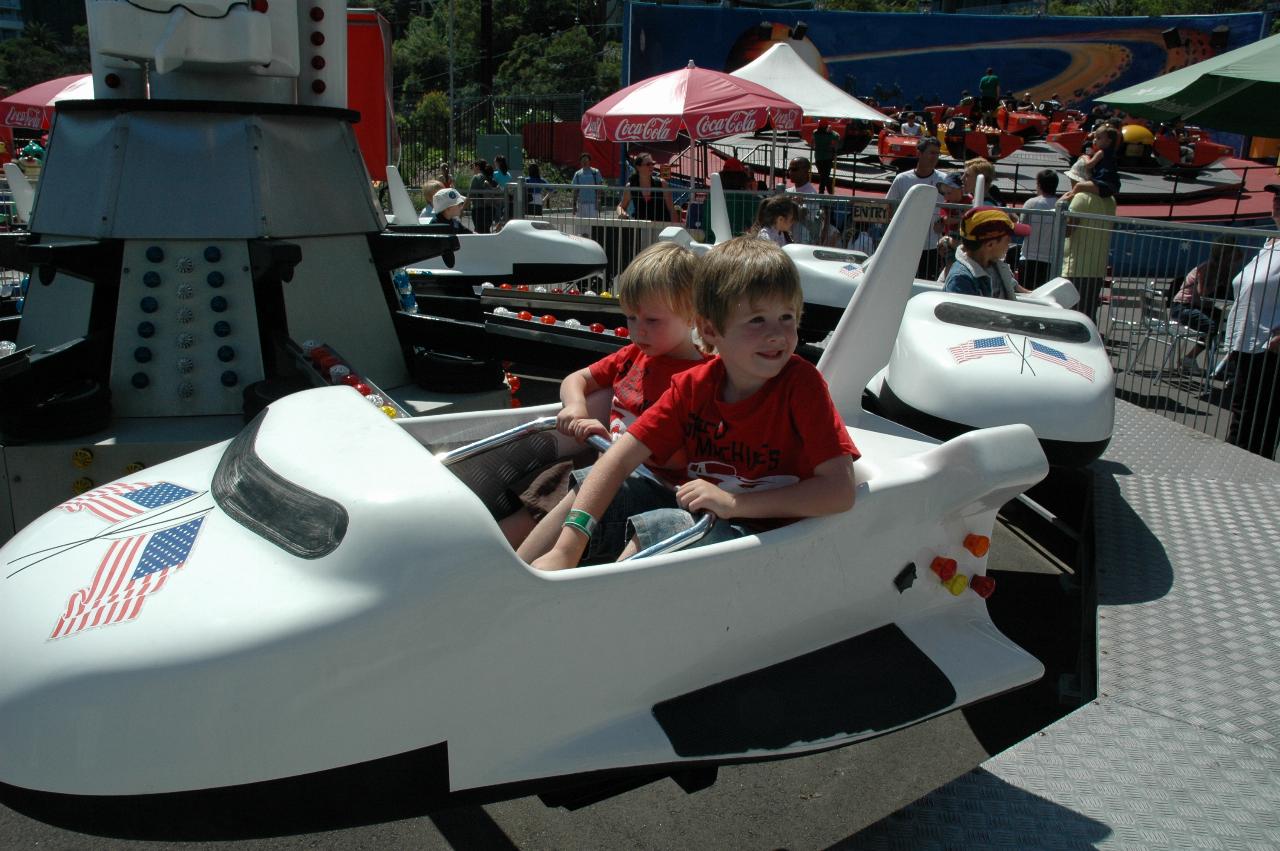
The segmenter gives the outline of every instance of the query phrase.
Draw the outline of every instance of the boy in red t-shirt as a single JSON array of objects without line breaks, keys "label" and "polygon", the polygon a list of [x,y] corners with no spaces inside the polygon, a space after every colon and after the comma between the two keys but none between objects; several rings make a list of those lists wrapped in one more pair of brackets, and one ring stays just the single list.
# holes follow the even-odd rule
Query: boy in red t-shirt
[{"label": "boy in red t-shirt", "polygon": [[[623,557],[691,525],[694,512],[711,511],[720,519],[757,522],[719,523],[706,543],[776,525],[783,520],[843,512],[853,505],[855,489],[853,462],[859,455],[829,395],[824,379],[812,365],[794,354],[803,298],[795,265],[779,248],[765,241],[744,236],[716,246],[700,259],[693,283],[698,332],[719,356],[673,377],[670,389],[644,413],[597,463],[581,487],[552,549],[532,563],[539,569],[554,570],[577,566],[583,555],[600,555],[595,539],[624,516],[630,536]],[[647,505],[637,497],[633,469],[651,459],[662,459],[665,469],[681,468],[683,481],[673,495]]]},{"label": "boy in red t-shirt", "polygon": [[[705,358],[692,339],[693,320],[692,283],[696,258],[689,250],[674,243],[660,241],[639,252],[617,281],[616,294],[626,319],[631,343],[614,353],[564,378],[559,389],[563,408],[557,416],[557,430],[582,442],[593,433],[616,439],[667,390],[674,375],[700,363]],[[560,476],[554,489],[564,495],[534,528],[538,506],[531,505],[501,522],[509,540],[524,538],[519,551],[528,560],[550,549],[575,496]],[[608,428],[587,414],[586,396],[605,387],[613,387]],[[571,475],[581,482],[587,471],[574,471]],[[544,493],[536,500],[545,504],[550,501]]]}]

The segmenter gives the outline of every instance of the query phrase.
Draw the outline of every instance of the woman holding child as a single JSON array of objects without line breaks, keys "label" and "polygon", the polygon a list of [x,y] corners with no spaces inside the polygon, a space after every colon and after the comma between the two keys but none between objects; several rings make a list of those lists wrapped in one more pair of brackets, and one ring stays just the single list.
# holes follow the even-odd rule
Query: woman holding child
[{"label": "woman holding child", "polygon": [[[723,540],[774,527],[790,519],[838,513],[853,506],[855,487],[852,463],[859,455],[834,405],[820,372],[794,353],[803,298],[797,269],[787,255],[764,239],[740,237],[718,245],[697,261],[692,299],[699,336],[716,350],[717,356],[672,376],[669,389],[635,420],[581,482],[568,515],[557,525],[547,516],[518,552],[538,569],[557,570],[576,566],[585,554],[592,559],[625,557],[692,525],[694,514],[709,510],[722,520],[701,543]],[[642,463],[656,464],[679,484],[674,495],[630,474]]]}]

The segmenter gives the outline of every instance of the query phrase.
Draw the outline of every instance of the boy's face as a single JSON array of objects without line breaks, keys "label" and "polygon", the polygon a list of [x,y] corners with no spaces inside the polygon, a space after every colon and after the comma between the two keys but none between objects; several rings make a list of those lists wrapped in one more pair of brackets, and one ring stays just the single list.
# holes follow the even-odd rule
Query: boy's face
[{"label": "boy's face", "polygon": [[652,357],[669,354],[682,347],[693,348],[691,333],[694,322],[679,315],[659,298],[642,299],[638,305],[623,305],[630,340],[646,355]]},{"label": "boy's face", "polygon": [[1007,234],[997,239],[989,240],[982,243],[978,248],[979,255],[977,259],[984,266],[1005,257],[1011,244],[1012,236]]},{"label": "boy's face", "polygon": [[723,331],[717,330],[710,322],[700,321],[699,328],[704,341],[714,346],[724,364],[733,389],[742,394],[752,393],[770,379],[778,375],[788,362],[798,343],[798,317],[792,303],[775,296],[752,303],[741,301],[735,305],[726,320]]}]

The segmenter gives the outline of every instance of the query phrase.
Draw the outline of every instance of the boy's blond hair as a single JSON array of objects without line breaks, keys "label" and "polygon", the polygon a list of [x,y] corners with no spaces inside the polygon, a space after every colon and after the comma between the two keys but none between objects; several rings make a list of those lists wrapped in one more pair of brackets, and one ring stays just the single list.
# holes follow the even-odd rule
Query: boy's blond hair
[{"label": "boy's blond hair", "polygon": [[615,286],[615,294],[624,309],[637,308],[644,302],[653,299],[659,300],[679,316],[692,321],[694,314],[692,291],[697,258],[687,248],[671,242],[658,242],[647,247],[635,257],[620,276]]},{"label": "boy's blond hair", "polygon": [[726,323],[736,304],[743,301],[753,305],[763,300],[775,297],[792,304],[798,321],[803,307],[803,297],[798,270],[793,261],[771,241],[751,236],[741,236],[715,246],[699,259],[693,285],[694,306],[698,317],[708,322],[720,333],[724,333]]},{"label": "boy's blond hair", "polygon": [[425,205],[429,207],[435,194],[444,187],[443,181],[432,179],[425,182],[422,187]]},{"label": "boy's blond hair", "polygon": [[984,176],[986,179],[986,184],[989,188],[995,179],[996,175],[996,171],[994,165],[988,160],[981,157],[977,157],[966,161],[964,171],[965,175]]}]

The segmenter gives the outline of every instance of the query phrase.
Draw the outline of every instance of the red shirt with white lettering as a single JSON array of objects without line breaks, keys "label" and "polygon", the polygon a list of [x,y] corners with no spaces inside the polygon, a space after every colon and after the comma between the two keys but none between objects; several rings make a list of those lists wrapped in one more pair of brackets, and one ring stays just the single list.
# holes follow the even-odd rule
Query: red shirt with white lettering
[{"label": "red shirt with white lettering", "polygon": [[664,355],[653,357],[646,355],[633,342],[589,366],[591,377],[602,387],[612,387],[613,395],[608,426],[612,440],[617,440],[643,412],[656,402],[670,386],[673,376],[705,362],[705,358],[697,360],[685,360]]},{"label": "red shirt with white lettering", "polygon": [[830,397],[825,380],[813,365],[794,354],[781,372],[748,398],[731,404],[718,400],[726,377],[723,363],[718,357],[675,376],[667,393],[630,426],[629,433],[646,446],[654,457],[671,459],[663,466],[686,471],[682,481],[701,477],[735,493],[786,486],[814,476],[815,466],[841,455],[861,457]]}]

